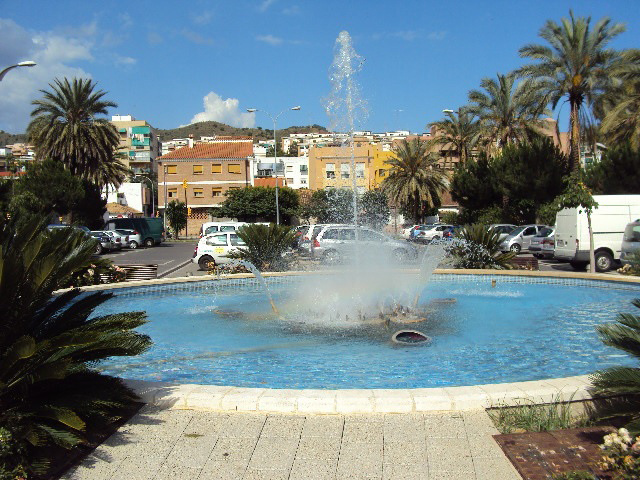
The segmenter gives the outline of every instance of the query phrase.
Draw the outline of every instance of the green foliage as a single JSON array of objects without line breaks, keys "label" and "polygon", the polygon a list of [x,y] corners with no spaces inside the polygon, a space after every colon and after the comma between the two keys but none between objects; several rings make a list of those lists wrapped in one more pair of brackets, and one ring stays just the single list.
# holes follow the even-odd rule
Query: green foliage
[{"label": "green foliage", "polygon": [[637,480],[640,476],[640,437],[632,438],[627,429],[621,428],[616,432],[606,435],[601,446],[603,457],[602,464],[603,470],[613,472],[616,479]]},{"label": "green foliage", "polygon": [[84,441],[85,431],[117,421],[135,400],[134,394],[118,379],[100,374],[91,367],[97,362],[112,356],[138,355],[150,346],[150,338],[133,330],[145,322],[145,314],[141,312],[112,314],[98,317],[92,316],[94,309],[111,297],[111,293],[100,292],[83,295],[79,290],[69,290],[53,296],[54,291],[67,286],[74,274],[91,266],[95,241],[77,229],[56,229],[49,232],[44,229],[45,222],[32,221],[22,227],[0,219],[0,242],[2,246],[0,260],[0,426],[9,431],[13,439],[12,448],[25,451],[30,463],[23,465],[30,474],[46,466],[46,455],[50,446],[70,448]]},{"label": "green foliage", "polygon": [[445,118],[439,121],[432,123],[431,127],[436,129],[438,134],[432,137],[427,143],[428,147],[439,146],[441,151],[445,156],[445,168],[447,167],[446,163],[446,159],[455,155],[459,156],[461,164],[465,164],[470,158],[471,152],[477,145],[479,141],[481,132],[480,126],[475,111],[468,106],[459,108],[457,112],[446,112]]},{"label": "green foliage", "polygon": [[583,470],[575,471],[565,472],[560,474],[556,474],[552,476],[552,480],[598,480],[598,478],[591,473]]},{"label": "green foliage", "polygon": [[[219,209],[215,210],[215,215],[219,217],[236,218],[240,221],[250,222],[263,221],[276,221],[275,187],[247,187],[242,189],[232,190],[227,193],[227,197]],[[297,191],[287,187],[280,187],[278,191],[278,201],[281,223],[289,224],[293,216],[297,215],[299,207],[299,196]]]},{"label": "green foliage", "polygon": [[588,187],[584,182],[581,173],[574,173],[565,179],[565,183],[566,187],[563,193],[555,198],[554,202],[560,209],[567,208],[578,208],[582,211],[585,211],[589,217],[594,209],[598,208],[598,204],[594,199]]},{"label": "green foliage", "polygon": [[585,182],[596,194],[612,195],[619,194],[637,194],[640,190],[640,150],[635,149],[634,150],[628,142],[616,146],[608,150],[604,153],[600,162],[596,163],[587,170]]},{"label": "green foliage", "polygon": [[464,269],[512,269],[511,260],[515,257],[515,253],[510,252],[506,253],[501,252],[499,246],[499,233],[493,230],[488,230],[486,226],[481,224],[476,224],[464,227],[458,235],[462,242],[453,244],[449,248],[449,252],[453,257],[454,267]]},{"label": "green foliage", "polygon": [[557,203],[552,201],[539,207],[537,211],[537,223],[548,225],[555,225],[556,220],[556,216],[560,209]]},{"label": "green foliage", "polygon": [[245,242],[246,247],[240,247],[235,251],[226,256],[230,258],[251,262],[259,271],[282,271],[287,269],[289,264],[289,258],[283,254],[289,249],[295,237],[293,230],[290,226],[272,224],[268,225],[256,224],[245,225],[237,231],[238,236]]},{"label": "green foliage", "polygon": [[439,216],[440,222],[444,224],[457,225],[459,221],[459,217],[460,217],[458,213],[454,211],[448,211],[441,213]]},{"label": "green foliage", "polygon": [[93,230],[98,230],[102,228],[104,224],[104,214],[106,211],[106,198],[103,198],[100,187],[86,179],[82,180],[83,195],[77,203],[73,206],[72,213],[74,223],[86,226]]},{"label": "green foliage", "polygon": [[626,263],[617,271],[620,273],[626,275],[636,276],[640,276],[640,251],[635,251],[626,257],[626,260],[630,263]]},{"label": "green foliage", "polygon": [[499,405],[487,412],[500,432],[506,434],[516,431],[536,432],[572,428],[584,426],[588,423],[585,418],[573,416],[571,412],[571,401],[561,401],[559,396],[547,404],[536,404],[527,400],[521,400],[514,406]]},{"label": "green foliage", "polygon": [[395,156],[385,162],[389,167],[388,173],[381,185],[382,189],[396,205],[399,205],[403,212],[407,212],[416,224],[425,216],[427,210],[441,205],[441,194],[446,188],[447,178],[443,170],[437,167],[437,158],[429,153],[429,144],[416,138],[410,141],[404,140],[393,150]]},{"label": "green foliage", "polygon": [[[499,177],[500,172],[493,168],[488,158],[485,154],[481,154],[477,160],[470,160],[464,165],[459,165],[455,170],[451,183],[451,193],[452,197],[465,211],[465,218],[469,218],[481,211],[501,204],[502,200],[502,195],[496,183]],[[488,222],[491,223],[497,223],[501,221],[500,216],[497,222]]]},{"label": "green foliage", "polygon": [[27,472],[26,467],[29,463],[26,450],[21,442],[17,441],[12,431],[8,428],[0,426],[0,480],[18,480],[23,478],[27,478]]},{"label": "green foliage", "polygon": [[[618,416],[627,418],[628,422],[626,426],[634,435],[640,434],[640,367],[626,367],[618,366],[595,372],[590,378],[595,393],[599,395],[621,397],[619,401],[614,401],[600,414],[605,418]],[[616,322],[596,326],[600,338],[604,344],[622,351],[640,360],[640,316],[629,313],[619,313]],[[632,301],[633,307],[640,308],[640,299]]]},{"label": "green foliage", "polygon": [[317,190],[313,192],[309,201],[301,210],[301,216],[309,220],[315,218],[316,223],[353,223],[353,191],[350,189],[328,189],[324,190]]},{"label": "green foliage", "polygon": [[362,210],[359,215],[360,224],[365,225],[377,230],[382,230],[387,224],[389,220],[390,210],[387,196],[381,191],[367,190],[360,198],[359,205]]},{"label": "green foliage", "polygon": [[174,200],[168,203],[165,214],[168,222],[172,229],[175,233],[177,240],[180,230],[184,229],[187,225],[187,208],[184,202]]}]

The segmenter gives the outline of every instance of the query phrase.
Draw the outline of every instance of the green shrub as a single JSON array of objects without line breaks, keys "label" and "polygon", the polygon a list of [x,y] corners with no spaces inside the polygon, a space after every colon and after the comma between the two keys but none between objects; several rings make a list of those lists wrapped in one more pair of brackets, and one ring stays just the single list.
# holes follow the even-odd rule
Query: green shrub
[{"label": "green shrub", "polygon": [[481,224],[475,224],[462,229],[458,235],[461,242],[453,243],[448,250],[453,257],[453,263],[455,268],[468,269],[509,269],[513,268],[511,261],[516,255],[514,252],[502,253],[499,246],[500,242],[498,232],[489,229]]},{"label": "green shrub", "polygon": [[459,220],[459,215],[457,212],[451,211],[447,211],[440,214],[439,213],[440,222],[444,224],[457,225]]},{"label": "green shrub", "polygon": [[640,251],[634,252],[626,258],[630,263],[623,265],[620,269],[616,270],[621,274],[635,276],[640,276]]},{"label": "green shrub", "polygon": [[256,224],[245,225],[237,231],[238,236],[245,242],[246,246],[241,247],[227,255],[230,258],[250,262],[260,271],[282,271],[288,268],[290,260],[285,254],[290,248],[295,236],[292,228],[287,226],[272,224],[268,225]]}]

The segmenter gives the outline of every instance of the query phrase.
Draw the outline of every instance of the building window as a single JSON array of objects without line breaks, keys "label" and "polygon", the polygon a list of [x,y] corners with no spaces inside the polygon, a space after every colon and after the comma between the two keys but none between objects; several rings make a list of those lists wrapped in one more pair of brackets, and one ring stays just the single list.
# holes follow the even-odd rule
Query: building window
[{"label": "building window", "polygon": [[381,177],[385,177],[386,173],[386,170],[384,169],[379,169],[379,176]]},{"label": "building window", "polygon": [[341,178],[344,179],[349,179],[350,177],[350,165],[346,163],[343,163],[340,165],[341,169]]},{"label": "building window", "polygon": [[300,182],[300,184],[305,185],[307,184],[307,179],[301,179]]},{"label": "building window", "polygon": [[364,178],[365,176],[365,164],[363,163],[356,163],[356,178]]},{"label": "building window", "polygon": [[229,164],[228,167],[228,173],[235,174],[240,174],[242,173],[240,164]]},{"label": "building window", "polygon": [[215,187],[213,188],[212,189],[212,197],[217,197],[222,196],[222,188],[220,187]]},{"label": "building window", "polygon": [[178,196],[178,189],[176,188],[170,188],[167,190],[168,194],[168,198],[177,198]]},{"label": "building window", "polygon": [[203,165],[193,165],[193,174],[203,174]]},{"label": "building window", "polygon": [[203,192],[203,188],[194,188],[193,193],[194,193],[194,197],[199,198],[203,198],[204,196]]},{"label": "building window", "polygon": [[304,175],[308,174],[308,165],[300,165],[300,174],[304,174]]},{"label": "building window", "polygon": [[293,170],[293,165],[287,165],[286,167],[286,171],[287,173],[291,172],[292,174]]},{"label": "building window", "polygon": [[228,191],[233,191],[238,190],[241,188],[239,187],[230,187],[229,186]]},{"label": "building window", "polygon": [[327,163],[326,166],[326,178],[329,179],[335,179],[335,164],[331,163]]},{"label": "building window", "polygon": [[290,185],[294,183],[294,179],[292,178],[286,178],[286,181],[288,185]]},{"label": "building window", "polygon": [[169,174],[177,174],[177,165],[166,165],[166,173]]},{"label": "building window", "polygon": [[212,164],[211,167],[211,173],[214,174],[218,173],[222,173],[222,165],[218,163],[219,164]]}]

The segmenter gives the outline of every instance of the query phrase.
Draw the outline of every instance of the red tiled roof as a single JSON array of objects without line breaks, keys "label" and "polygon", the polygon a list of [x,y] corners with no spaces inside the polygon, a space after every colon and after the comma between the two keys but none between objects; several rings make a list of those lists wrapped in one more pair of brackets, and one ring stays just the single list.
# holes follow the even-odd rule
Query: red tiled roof
[{"label": "red tiled roof", "polygon": [[[258,178],[254,178],[254,186],[259,187],[276,187],[276,177],[260,177]],[[278,187],[286,186],[286,180],[282,177],[278,177]]]},{"label": "red tiled roof", "polygon": [[237,143],[207,143],[197,144],[193,147],[183,147],[169,153],[160,157],[159,160],[168,159],[194,159],[217,158],[244,158],[253,155],[253,145],[249,142],[239,142]]}]

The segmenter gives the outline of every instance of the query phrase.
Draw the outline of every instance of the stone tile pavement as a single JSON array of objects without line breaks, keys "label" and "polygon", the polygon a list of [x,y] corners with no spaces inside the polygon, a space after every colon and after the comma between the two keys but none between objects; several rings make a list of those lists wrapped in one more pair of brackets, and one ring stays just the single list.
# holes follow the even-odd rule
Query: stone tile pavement
[{"label": "stone tile pavement", "polygon": [[280,480],[370,479],[455,480],[513,480],[521,478],[491,436],[498,433],[484,410],[453,412],[390,414],[309,415],[250,413],[223,413],[186,410],[166,410],[147,406],[101,445],[77,467],[63,475],[63,480],[161,480],[165,479]]}]

